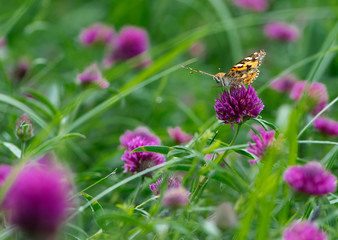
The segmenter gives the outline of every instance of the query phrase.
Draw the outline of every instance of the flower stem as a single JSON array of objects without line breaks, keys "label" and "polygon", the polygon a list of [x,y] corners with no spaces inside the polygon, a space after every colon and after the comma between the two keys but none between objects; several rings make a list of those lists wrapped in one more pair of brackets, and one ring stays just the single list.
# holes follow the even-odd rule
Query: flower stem
[{"label": "flower stem", "polygon": [[144,179],[144,178],[142,175],[140,186],[139,184],[138,189],[131,203],[131,205],[135,205],[134,204],[139,196],[143,187]]},{"label": "flower stem", "polygon": [[[204,176],[202,176],[202,179],[197,186],[195,190],[192,194],[191,198],[191,202],[193,202],[197,200],[202,193],[209,179],[208,177]],[[237,138],[242,124],[240,123],[237,128],[235,134],[233,138],[229,144],[229,147],[233,145]],[[216,158],[214,162],[216,164],[220,164],[221,161],[226,158],[230,150],[225,150],[221,158]]]}]

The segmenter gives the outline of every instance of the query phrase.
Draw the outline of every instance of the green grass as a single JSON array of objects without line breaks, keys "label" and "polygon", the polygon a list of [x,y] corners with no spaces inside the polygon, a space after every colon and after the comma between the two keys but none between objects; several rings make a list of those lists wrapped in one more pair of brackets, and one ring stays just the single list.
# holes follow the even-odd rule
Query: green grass
[{"label": "green grass", "polygon": [[[319,197],[299,196],[283,181],[283,174],[288,166],[317,160],[331,173],[338,175],[338,148],[337,137],[323,135],[313,128],[313,121],[321,115],[338,120],[337,100],[338,52],[337,39],[338,26],[336,15],[338,8],[333,1],[270,1],[268,11],[257,13],[236,7],[231,1],[220,0],[200,1],[72,1],[0,1],[0,36],[6,36],[6,46],[0,49],[0,145],[1,163],[16,166],[16,170],[0,189],[0,199],[4,198],[17,173],[28,162],[50,152],[65,166],[71,170],[73,179],[75,208],[60,232],[60,239],[266,239],[274,240],[282,239],[282,233],[293,221],[311,219],[320,210],[315,223],[328,234],[330,240],[338,239],[338,192]],[[102,45],[86,49],[78,41],[78,34],[84,28],[95,22],[110,24],[118,31],[125,25],[134,25],[147,29],[151,46],[148,53],[152,58],[152,64],[143,70],[130,67],[134,59],[103,69],[103,75],[111,83],[108,89],[84,88],[76,84],[76,75],[93,62],[101,63],[108,51]],[[220,89],[212,78],[197,74],[192,75],[180,65],[188,65],[210,73],[225,72],[241,59],[260,48],[268,52],[260,68],[260,76],[252,84],[265,106],[260,116],[243,124],[238,131],[232,131],[229,125],[221,125],[215,117],[214,103]],[[123,171],[121,157],[125,151],[119,147],[119,137],[127,130],[132,130],[139,126],[147,126],[163,141],[161,146],[148,146],[138,150],[162,153],[166,158],[166,162],[132,175]],[[273,80],[290,72],[300,79],[325,84],[329,95],[328,106],[314,117],[306,107],[305,99],[295,102],[285,94],[278,93],[269,87]],[[190,202],[186,207],[172,211],[162,206],[163,194],[154,198],[148,186],[162,176],[166,177],[183,172],[182,185],[191,192]],[[259,124],[277,133],[275,143],[258,164],[250,165],[248,161],[254,157],[245,150],[251,138],[247,136],[250,130],[256,131],[252,124]],[[299,27],[301,37],[298,41],[289,43],[268,39],[263,32],[264,25],[272,21],[287,21]],[[217,206],[224,202],[231,202],[238,219],[237,226],[224,230],[220,229],[210,220]],[[34,125],[35,136],[24,145],[14,136],[15,120],[27,112]],[[179,126],[195,138],[187,145],[175,146],[167,133],[168,126]],[[30,70],[22,81],[16,81],[12,71],[20,59],[28,59]],[[0,239],[24,239],[16,230],[6,225],[4,220],[0,230]],[[189,54],[189,47],[199,40],[206,46],[205,56],[195,58]],[[205,154],[214,154],[213,161],[206,165]],[[227,155],[226,167],[219,166]],[[26,98],[23,93],[30,93],[34,98]],[[152,171],[153,177],[144,177]]]}]

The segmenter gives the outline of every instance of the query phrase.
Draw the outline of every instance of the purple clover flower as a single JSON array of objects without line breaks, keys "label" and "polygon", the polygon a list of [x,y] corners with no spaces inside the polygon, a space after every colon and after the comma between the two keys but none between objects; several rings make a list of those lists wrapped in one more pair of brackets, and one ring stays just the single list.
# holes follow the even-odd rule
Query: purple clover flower
[{"label": "purple clover flower", "polygon": [[307,221],[303,221],[301,222],[297,222],[293,223],[293,225],[285,230],[283,234],[283,240],[326,240],[327,238],[327,234],[322,231],[312,222]]},{"label": "purple clover flower", "polygon": [[206,47],[204,43],[200,41],[198,41],[194,43],[190,46],[189,51],[190,56],[196,58],[204,58],[206,53]]},{"label": "purple clover flower", "polygon": [[189,142],[193,139],[193,136],[182,131],[180,127],[178,126],[177,126],[174,128],[169,127],[167,130],[170,136],[175,142],[177,144],[181,144]]},{"label": "purple clover flower", "polygon": [[283,22],[272,22],[274,23],[269,23],[265,25],[264,30],[265,35],[270,38],[284,41],[289,42],[293,42],[298,40],[300,34],[298,29],[296,26]]},{"label": "purple clover flower", "polygon": [[125,169],[124,172],[128,172],[129,171],[133,174],[136,172],[140,172],[148,168],[161,164],[165,162],[165,158],[161,154],[157,153],[147,152],[139,152],[131,153],[133,150],[137,148],[142,146],[157,145],[157,142],[151,141],[150,140],[140,136],[136,136],[128,142],[127,149],[124,154],[123,153],[122,159],[125,163],[123,167],[121,167]]},{"label": "purple clover flower", "polygon": [[189,198],[190,192],[185,189],[181,187],[177,188],[172,188],[168,189],[163,198],[162,201],[163,206],[164,206],[171,209],[175,209],[180,208],[186,206],[189,202]]},{"label": "purple clover flower", "polygon": [[133,131],[127,130],[120,138],[121,147],[127,148],[130,141],[134,138],[140,136],[151,142],[152,142],[153,145],[159,145],[161,142],[159,138],[150,132],[150,130],[146,127],[142,126],[137,128]]},{"label": "purple clover flower", "polygon": [[[309,105],[311,105],[312,109],[312,114],[315,115],[318,113],[327,105],[328,101],[328,95],[327,90],[324,84],[315,82],[317,83],[314,83],[308,88],[308,92],[307,92],[309,100],[310,100]],[[305,88],[307,85],[307,81],[303,81],[295,83],[290,94],[290,97],[295,100],[300,100],[304,92]]]},{"label": "purple clover flower", "polygon": [[315,129],[316,129],[324,134],[331,136],[338,136],[338,122],[334,121],[335,120],[328,118],[320,117],[316,119],[315,120],[313,123]]},{"label": "purple clover flower", "polygon": [[252,164],[257,163],[262,158],[266,151],[268,147],[272,145],[273,144],[275,131],[270,131],[260,130],[261,137],[261,139],[259,135],[254,134],[252,137],[252,138],[256,144],[254,146],[251,142],[247,143],[249,144],[249,148],[248,146],[247,151],[257,156],[257,158],[249,161],[251,165]]},{"label": "purple clover flower", "polygon": [[13,168],[9,165],[5,164],[0,164],[0,188],[4,182],[7,178],[10,173],[11,173],[12,169]]},{"label": "purple clover flower", "polygon": [[294,166],[290,167],[285,171],[284,176],[284,180],[293,188],[297,191],[312,195],[319,195],[319,196],[334,192],[336,189],[336,177],[329,172],[328,172],[317,162],[310,162],[303,166]]},{"label": "purple clover flower", "polygon": [[[125,61],[135,57],[148,50],[149,46],[149,41],[147,32],[144,29],[132,26],[127,26],[122,28],[118,35],[118,36],[115,42],[113,50],[107,57],[104,61],[105,66],[110,66],[117,61]],[[136,67],[144,67],[151,63],[151,59],[147,57]]]},{"label": "purple clover flower", "polygon": [[270,87],[275,90],[279,92],[290,92],[292,89],[294,85],[298,80],[297,78],[292,75],[286,75],[279,78],[278,78],[271,82]]},{"label": "purple clover flower", "polygon": [[[181,183],[177,177],[173,176],[169,176],[167,180],[167,189],[175,188],[179,188],[181,185]],[[160,194],[161,186],[163,182],[163,178],[159,178],[155,183],[149,185],[150,188],[152,192],[155,196]]]},{"label": "purple clover flower", "polygon": [[258,97],[256,92],[250,84],[246,89],[244,85],[241,85],[236,87],[231,87],[229,91],[225,89],[222,93],[219,94],[219,98],[216,99],[214,107],[216,112],[217,118],[225,124],[231,123],[233,129],[233,124],[237,123],[242,123],[251,118],[257,117],[264,107],[262,100]]},{"label": "purple clover flower", "polygon": [[100,70],[97,65],[98,64],[93,64],[91,65],[85,69],[83,73],[77,75],[77,78],[81,84],[86,85],[93,83],[97,84],[100,88],[106,88],[109,86],[109,82],[105,79],[102,76],[102,74]]},{"label": "purple clover flower", "polygon": [[74,205],[70,199],[72,188],[69,178],[65,170],[55,164],[40,164],[37,162],[27,164],[21,171],[6,195],[1,207],[8,217],[9,223],[17,227],[34,239],[52,239],[57,233],[62,224],[70,214],[70,208]]},{"label": "purple clover flower", "polygon": [[28,62],[29,61],[22,60],[18,61],[15,67],[13,72],[13,76],[18,82],[22,80],[26,75],[30,67],[30,66]]},{"label": "purple clover flower", "polygon": [[97,23],[90,26],[82,31],[79,36],[80,41],[83,45],[88,46],[98,43],[108,44],[112,42],[114,40],[115,34],[115,30],[111,27],[107,25],[101,23]]},{"label": "purple clover flower", "polygon": [[262,12],[266,11],[266,10],[268,6],[268,1],[266,0],[233,0],[234,3],[238,6],[242,8],[244,8],[252,10],[258,12]]}]

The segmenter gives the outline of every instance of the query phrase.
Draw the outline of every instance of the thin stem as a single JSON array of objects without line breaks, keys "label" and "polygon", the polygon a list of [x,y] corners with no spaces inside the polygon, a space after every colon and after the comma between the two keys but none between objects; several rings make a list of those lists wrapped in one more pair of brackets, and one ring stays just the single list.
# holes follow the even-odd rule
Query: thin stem
[{"label": "thin stem", "polygon": [[[202,193],[209,179],[208,177],[204,176],[202,176],[203,178],[196,188],[191,197],[191,202],[193,202],[197,200],[198,198]],[[242,124],[240,123],[237,128],[234,136],[228,146],[232,146],[236,140],[238,136],[240,128],[241,128]],[[221,158],[216,158],[214,162],[215,164],[219,164],[228,154],[230,150],[225,150]],[[209,166],[205,166],[208,168],[208,167],[210,168]]]},{"label": "thin stem", "polygon": [[131,203],[131,205],[135,205],[134,204],[139,196],[143,187],[144,180],[144,176],[142,176],[141,181],[141,182],[135,195]]}]

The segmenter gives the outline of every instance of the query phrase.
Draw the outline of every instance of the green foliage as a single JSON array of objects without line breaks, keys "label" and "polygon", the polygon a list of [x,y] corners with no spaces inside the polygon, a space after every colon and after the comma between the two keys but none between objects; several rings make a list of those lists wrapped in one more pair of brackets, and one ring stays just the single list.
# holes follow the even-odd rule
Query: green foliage
[{"label": "green foliage", "polygon": [[[313,121],[324,114],[338,121],[337,99],[338,53],[337,38],[337,7],[333,1],[270,1],[268,11],[258,13],[235,6],[232,1],[219,0],[199,1],[79,1],[8,1],[0,0],[0,37],[6,37],[6,46],[0,49],[0,102],[1,124],[0,145],[1,163],[22,167],[24,163],[51,152],[57,159],[72,170],[75,188],[73,198],[76,204],[60,236],[63,239],[280,239],[285,228],[298,219],[313,219],[329,235],[329,239],[338,239],[338,194],[334,193],[320,197],[299,196],[283,181],[283,174],[288,166],[316,160],[337,177],[338,171],[338,138],[321,134],[313,128]],[[225,72],[241,59],[259,49],[263,49],[268,53],[260,68],[260,76],[252,84],[265,106],[260,116],[235,127],[234,132],[229,125],[223,125],[216,119],[213,104],[220,90],[212,78],[197,74],[191,75],[180,65],[188,65],[215,74],[218,68]],[[118,31],[125,25],[135,25],[148,30],[151,47],[147,53],[152,59],[152,64],[145,68],[132,68],[135,58],[103,70],[103,76],[111,83],[107,90],[92,86],[84,88],[77,83],[76,75],[95,61],[100,65],[109,50],[102,46],[84,47],[79,43],[78,36],[81,30],[96,22],[110,24]],[[161,140],[161,145],[138,147],[131,152],[150,152],[164,154],[166,162],[133,174],[123,171],[122,150],[118,139],[127,130],[132,130],[139,126],[148,126]],[[289,73],[309,82],[320,82],[326,85],[329,96],[329,104],[315,116],[311,116],[304,99],[297,102],[269,88],[272,80]],[[166,180],[172,176],[181,176],[182,186],[190,191],[190,202],[186,207],[172,211],[161,206],[166,186],[162,186],[160,195],[154,197],[148,186],[161,178]],[[286,21],[298,26],[301,36],[297,42],[284,42],[268,39],[263,33],[263,25],[273,21]],[[246,150],[251,139],[249,132],[260,135],[257,125],[276,132],[275,141],[256,165],[248,162],[256,157]],[[218,205],[230,201],[238,217],[238,224],[225,230],[219,228],[213,219]],[[15,136],[15,120],[25,112],[34,124],[35,137],[23,145]],[[179,126],[194,136],[187,145],[175,145],[167,132],[169,126]],[[30,65],[26,76],[20,80],[15,79],[14,70],[19,59],[28,59]],[[2,223],[0,239],[20,239],[13,229]],[[197,42],[202,43],[206,49],[199,57],[191,54],[191,46]],[[0,192],[2,200],[15,176],[4,184]]]}]

